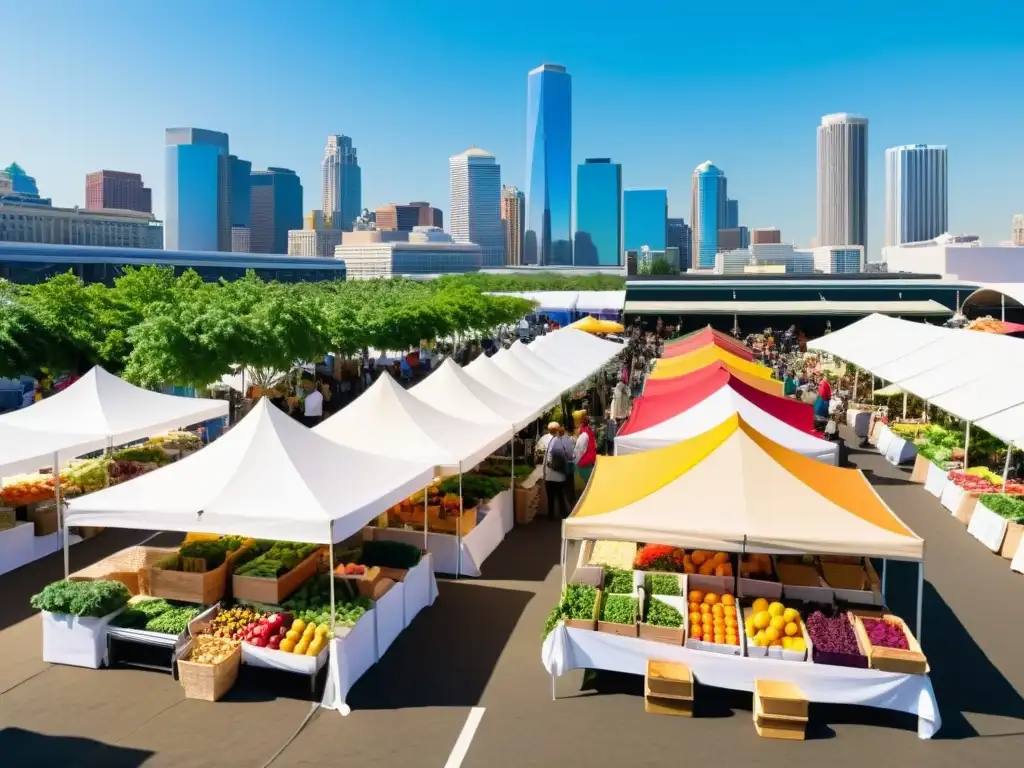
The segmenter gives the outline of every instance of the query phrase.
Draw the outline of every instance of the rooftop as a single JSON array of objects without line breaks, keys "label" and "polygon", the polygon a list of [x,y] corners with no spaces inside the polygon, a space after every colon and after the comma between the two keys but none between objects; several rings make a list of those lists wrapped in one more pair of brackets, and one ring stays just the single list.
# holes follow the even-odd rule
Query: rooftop
[{"label": "rooftop", "polygon": [[715,166],[711,161],[705,161],[696,167],[694,171],[695,174],[700,174],[713,173],[721,175],[722,171]]},{"label": "rooftop", "polygon": [[483,149],[474,146],[461,153],[454,155],[450,159],[468,158],[472,157],[479,158],[484,158],[495,159],[495,156]]},{"label": "rooftop", "polygon": [[532,74],[544,71],[561,72],[565,74],[566,70],[565,66],[557,64],[551,64],[545,63],[534,69],[529,73]]},{"label": "rooftop", "polygon": [[867,125],[868,119],[864,117],[850,113],[834,113],[825,115],[821,119],[821,125],[823,126],[847,123],[852,124],[860,124]]}]

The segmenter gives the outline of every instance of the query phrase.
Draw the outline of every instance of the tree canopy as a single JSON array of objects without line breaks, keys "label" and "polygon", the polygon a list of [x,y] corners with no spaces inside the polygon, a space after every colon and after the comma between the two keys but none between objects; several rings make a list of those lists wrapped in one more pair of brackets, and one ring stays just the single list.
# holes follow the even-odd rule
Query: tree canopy
[{"label": "tree canopy", "polygon": [[85,283],[69,272],[37,285],[21,286],[0,282],[0,376],[14,376],[44,369],[55,372],[86,369],[97,363],[139,384],[209,385],[238,365],[264,370],[288,370],[295,362],[317,360],[332,352],[351,357],[363,348],[406,350],[422,341],[483,332],[518,320],[534,308],[531,302],[508,296],[490,296],[472,279],[443,279],[424,283],[402,279],[344,282],[283,284],[264,282],[252,272],[234,282],[205,283],[191,270],[177,277],[169,267],[150,266],[125,270],[112,287]]}]

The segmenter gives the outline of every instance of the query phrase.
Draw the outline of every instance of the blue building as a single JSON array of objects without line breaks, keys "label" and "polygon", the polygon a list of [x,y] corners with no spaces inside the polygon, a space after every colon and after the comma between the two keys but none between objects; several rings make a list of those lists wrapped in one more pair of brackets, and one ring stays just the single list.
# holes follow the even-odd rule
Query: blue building
[{"label": "blue building", "polygon": [[251,253],[288,253],[288,231],[303,229],[302,203],[303,199],[303,189],[297,173],[290,169],[270,167],[265,171],[258,171],[250,173],[251,193]]},{"label": "blue building", "polygon": [[715,256],[718,251],[718,229],[724,229],[727,207],[727,181],[724,173],[707,160],[696,168],[692,177],[692,211],[691,215],[692,241],[691,256],[695,267],[703,269],[713,269],[715,264]]},{"label": "blue building", "polygon": [[[738,200],[730,199],[726,198],[726,202],[724,222],[720,228],[727,229],[733,229],[740,228],[739,219],[739,215]],[[746,247],[745,245],[740,247]]]},{"label": "blue building", "polygon": [[239,279],[250,269],[266,281],[291,282],[315,282],[346,279],[346,267],[342,260],[307,257],[157,250],[149,249],[7,243],[0,243],[0,278],[19,284],[37,284],[55,275],[71,271],[87,283],[101,283],[112,285],[114,279],[122,274],[125,266],[139,267],[153,264],[173,267],[178,275],[191,268],[207,282]]},{"label": "blue building", "polygon": [[572,132],[571,77],[562,65],[544,64],[528,73],[526,185],[526,217],[523,256],[523,264],[569,266],[573,264],[571,222],[571,138]]},{"label": "blue building", "polygon": [[40,197],[35,179],[27,174],[17,163],[13,163],[6,168],[0,171],[0,202],[4,202],[51,207],[52,203],[51,199]]},{"label": "blue building", "polygon": [[231,201],[231,211],[230,222],[232,228],[250,228],[252,223],[251,186],[250,176],[252,171],[252,163],[231,154],[229,158]]},{"label": "blue building", "polygon": [[193,128],[172,128],[165,131],[167,194],[165,224],[165,245],[168,250],[229,251],[231,246],[231,212],[229,139],[226,133]]},{"label": "blue building", "polygon": [[648,190],[626,190],[623,195],[623,213],[624,251],[638,251],[646,245],[651,251],[664,251],[666,247],[668,211],[667,191],[663,189],[652,189]]},{"label": "blue building", "polygon": [[622,263],[623,253],[621,229],[622,225],[622,166],[605,158],[588,159],[577,167],[576,230],[574,244],[574,265],[579,266],[616,266]]}]

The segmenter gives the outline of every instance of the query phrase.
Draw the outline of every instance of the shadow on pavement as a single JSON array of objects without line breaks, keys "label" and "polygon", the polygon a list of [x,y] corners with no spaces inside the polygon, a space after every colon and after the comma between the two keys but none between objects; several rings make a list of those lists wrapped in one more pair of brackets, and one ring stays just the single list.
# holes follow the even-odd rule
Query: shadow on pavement
[{"label": "shadow on pavement", "polygon": [[560,524],[539,517],[529,524],[515,527],[507,536],[505,540],[483,564],[481,578],[491,581],[526,581],[543,582],[552,570],[558,567],[560,559],[561,529]]},{"label": "shadow on pavement", "polygon": [[911,482],[907,477],[897,477],[880,474],[871,469],[865,468],[861,468],[862,472],[872,485],[881,486],[896,486],[919,485]]},{"label": "shadow on pavement", "polygon": [[154,753],[150,751],[113,746],[87,738],[53,736],[15,728],[6,728],[0,732],[0,751],[10,762],[4,764],[16,765],[22,768],[50,768],[57,765],[75,766],[75,768],[140,768]]},{"label": "shadow on pavement", "polygon": [[501,589],[467,581],[440,581],[439,596],[434,605],[419,614],[410,626],[397,639],[378,664],[370,669],[353,688],[346,700],[353,710],[395,709],[413,707],[470,707],[478,704],[497,664],[527,604],[535,596],[531,592]]}]

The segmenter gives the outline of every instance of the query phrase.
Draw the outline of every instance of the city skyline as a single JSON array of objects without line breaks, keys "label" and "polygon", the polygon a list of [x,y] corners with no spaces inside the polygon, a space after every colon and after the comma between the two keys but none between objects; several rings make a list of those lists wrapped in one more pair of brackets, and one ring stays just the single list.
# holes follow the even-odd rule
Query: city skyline
[{"label": "city skyline", "polygon": [[[950,231],[976,233],[990,244],[1010,239],[1010,219],[1024,207],[1022,183],[1013,169],[1024,165],[1024,148],[1014,138],[1024,107],[1008,97],[1024,58],[1013,34],[1012,14],[978,11],[965,28],[951,10],[921,3],[901,4],[900,17],[915,18],[920,37],[907,37],[876,21],[887,7],[871,1],[840,13],[796,14],[742,4],[737,10],[764,35],[738,54],[691,61],[670,54],[671,30],[698,22],[715,27],[728,14],[655,3],[644,15],[614,14],[617,45],[603,48],[565,40],[558,25],[575,24],[577,40],[606,28],[610,16],[575,2],[547,9],[546,22],[504,17],[497,39],[481,34],[483,19],[455,0],[433,18],[424,8],[408,9],[401,29],[389,29],[390,12],[355,20],[359,32],[340,49],[323,36],[286,45],[288,55],[245,66],[245,43],[269,30],[267,14],[255,11],[235,17],[218,8],[209,21],[232,19],[231,40],[176,17],[155,28],[146,9],[110,3],[111,14],[43,1],[22,7],[10,23],[7,51],[16,60],[34,60],[69,69],[82,60],[113,68],[128,54],[144,65],[121,72],[117,87],[133,94],[134,108],[116,111],[116,130],[109,130],[109,109],[69,80],[46,81],[37,68],[8,83],[11,103],[19,104],[19,118],[0,126],[0,165],[16,161],[37,178],[42,192],[61,206],[85,205],[82,178],[99,167],[139,173],[153,190],[153,212],[166,220],[166,183],[160,146],[163,128],[175,125],[204,126],[230,134],[233,152],[259,166],[293,167],[305,183],[304,209],[320,208],[319,169],[325,135],[342,131],[355,139],[364,171],[363,205],[370,208],[395,200],[443,200],[447,197],[446,158],[476,141],[502,158],[504,181],[524,189],[526,73],[543,61],[562,62],[573,76],[573,166],[590,157],[612,157],[623,166],[624,187],[667,187],[671,216],[689,218],[690,169],[709,156],[729,172],[731,193],[742,202],[741,223],[751,228],[778,226],[790,242],[809,246],[816,234],[814,128],[823,114],[845,110],[871,118],[868,194],[869,247],[876,258],[883,232],[884,147],[918,143],[947,144],[956,161],[950,172]],[[310,95],[323,89],[314,72],[373,71],[374,88],[353,88],[341,102]],[[430,99],[410,70],[459,89],[459,100]],[[858,45],[811,50],[800,44],[807,36],[857,38]],[[88,44],[92,34],[116,35],[124,44],[117,50],[97,50]],[[759,118],[743,121],[714,95],[724,93]],[[154,81],[147,61],[182,60]],[[631,62],[620,52],[641,45],[646,55]],[[301,119],[292,119],[281,107],[302,102]],[[223,77],[238,84],[229,94],[222,89]],[[940,34],[954,25],[957,36]],[[970,110],[948,106],[968,102]]]}]

